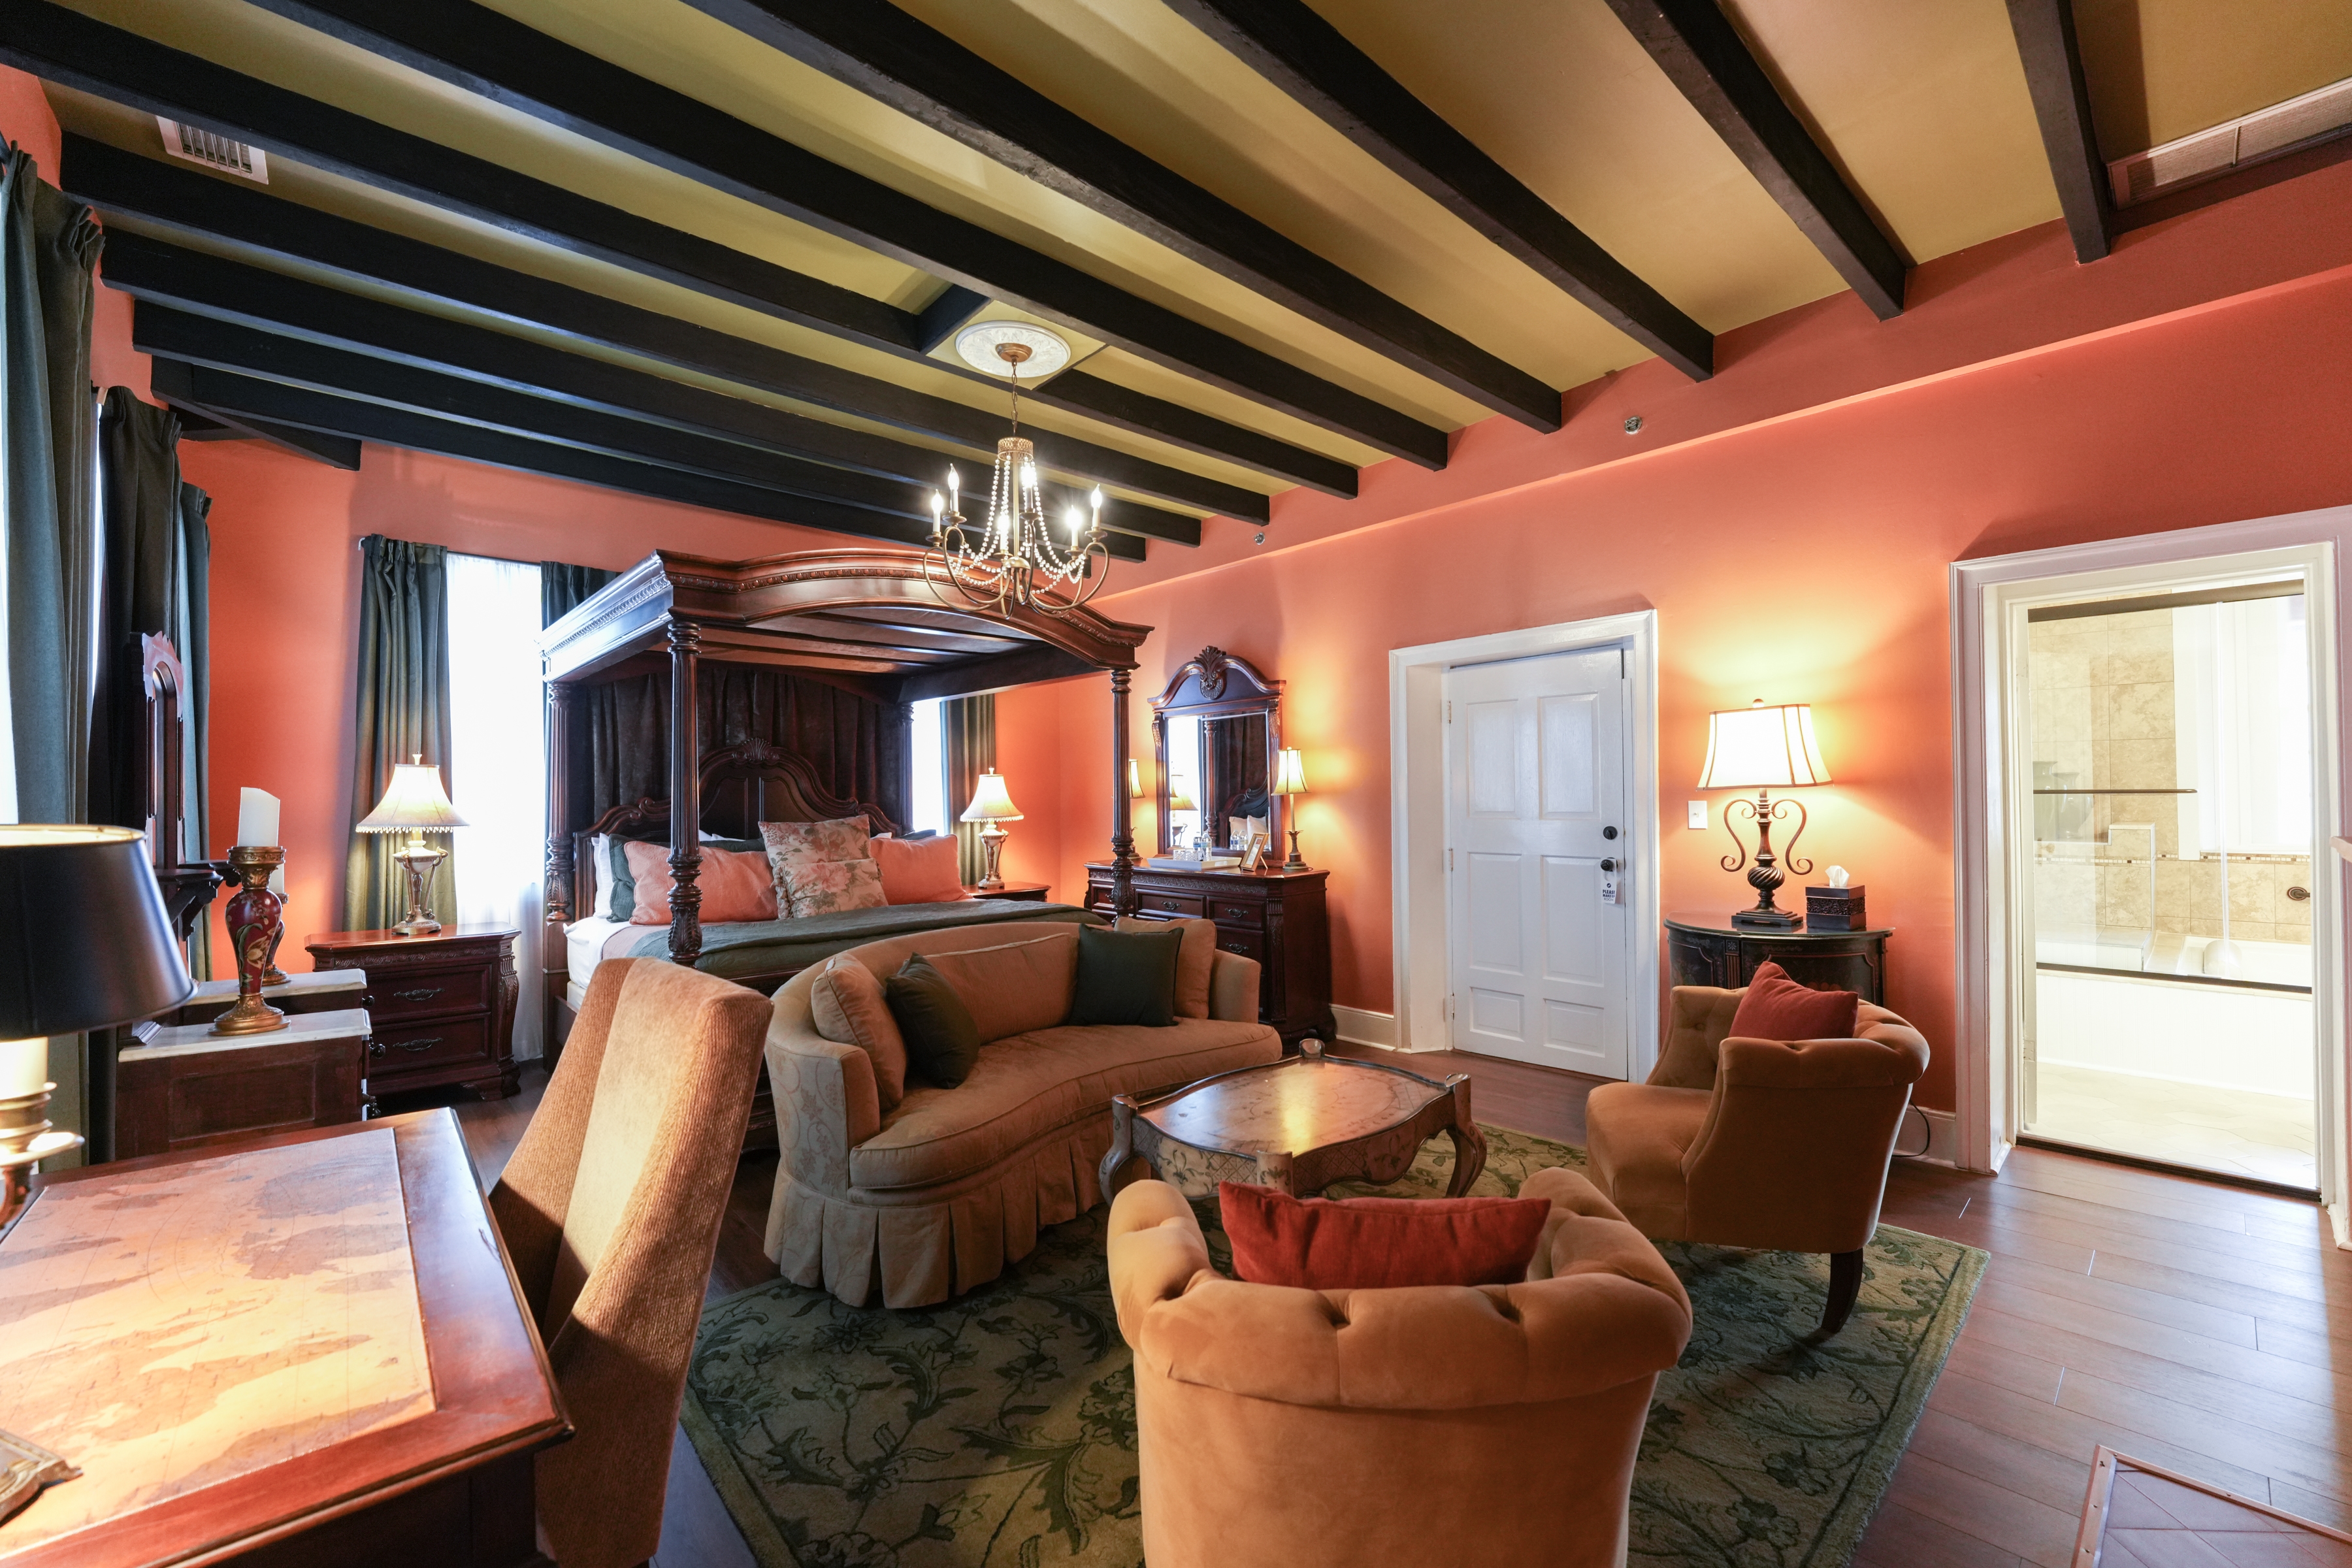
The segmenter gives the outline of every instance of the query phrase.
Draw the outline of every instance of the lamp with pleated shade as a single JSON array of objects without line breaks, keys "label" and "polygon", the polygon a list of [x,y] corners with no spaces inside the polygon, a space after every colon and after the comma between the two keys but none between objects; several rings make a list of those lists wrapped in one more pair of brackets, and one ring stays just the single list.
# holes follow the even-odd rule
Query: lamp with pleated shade
[{"label": "lamp with pleated shade", "polygon": [[[1802,915],[1777,908],[1773,897],[1787,877],[1771,845],[1770,826],[1793,804],[1798,811],[1798,826],[1782,853],[1790,852],[1804,830],[1807,816],[1801,802],[1770,799],[1769,789],[1813,786],[1832,782],[1815,739],[1810,704],[1765,706],[1759,699],[1748,710],[1718,710],[1709,715],[1708,752],[1696,787],[1757,789],[1756,800],[1731,802],[1723,811],[1727,831],[1731,831],[1741,855],[1723,859],[1724,869],[1737,872],[1748,857],[1730,826],[1735,812],[1745,807],[1757,824],[1758,844],[1746,879],[1758,893],[1758,902],[1730,917],[1735,927],[1791,931],[1803,926]],[[1789,858],[1789,867],[1802,875],[1811,870],[1811,862]]]},{"label": "lamp with pleated shade", "polygon": [[410,905],[406,918],[393,928],[404,936],[439,932],[442,925],[429,914],[429,890],[433,876],[447,852],[425,841],[424,833],[445,833],[467,824],[455,810],[443,789],[438,766],[422,763],[420,755],[414,754],[410,764],[394,764],[392,778],[381,801],[356,826],[358,831],[371,833],[410,832],[410,840],[393,855],[406,874]]},{"label": "lamp with pleated shade", "polygon": [[980,835],[984,852],[984,876],[976,888],[982,892],[1001,890],[1004,884],[1000,873],[1000,856],[1008,833],[1000,824],[1023,818],[1023,815],[1011,800],[1003,779],[992,768],[980,774],[972,800],[959,820],[983,824]]},{"label": "lamp with pleated shade", "polygon": [[[1303,771],[1303,760],[1299,750],[1285,747],[1278,753],[1276,775],[1271,793],[1285,797],[1293,797],[1307,793],[1307,788]],[[1295,807],[1286,798],[1285,809],[1290,846],[1289,856],[1282,868],[1286,871],[1299,871],[1308,869],[1298,849],[1298,829],[1296,823]]]}]

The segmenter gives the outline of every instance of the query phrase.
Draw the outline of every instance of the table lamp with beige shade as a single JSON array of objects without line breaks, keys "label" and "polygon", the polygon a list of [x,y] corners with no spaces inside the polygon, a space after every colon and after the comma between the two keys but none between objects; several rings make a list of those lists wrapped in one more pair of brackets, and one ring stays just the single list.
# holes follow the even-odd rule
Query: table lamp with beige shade
[{"label": "table lamp with beige shade", "polygon": [[437,765],[422,764],[421,755],[413,753],[411,764],[394,764],[389,786],[374,809],[357,825],[357,831],[369,833],[410,832],[411,839],[393,855],[406,875],[409,896],[408,915],[392,929],[409,936],[436,933],[443,928],[429,913],[428,900],[432,878],[447,851],[425,842],[425,833],[444,833],[467,825],[456,812],[443,788]]},{"label": "table lamp with beige shade", "polygon": [[0,1232],[5,1232],[26,1201],[35,1165],[81,1146],[83,1136],[52,1128],[46,1116],[55,1087],[48,1075],[49,1038],[145,1019],[185,1002],[195,989],[168,921],[143,834],[126,828],[78,825],[0,825]]},{"label": "table lamp with beige shade", "polygon": [[1003,843],[1009,835],[1001,824],[1023,819],[1023,815],[1011,800],[1002,777],[991,768],[979,776],[972,800],[959,820],[984,824],[979,836],[984,850],[984,875],[976,887],[981,892],[999,891],[1005,886],[999,870]]},{"label": "table lamp with beige shade", "polygon": [[[1815,739],[1809,704],[1766,706],[1759,698],[1748,710],[1717,710],[1710,714],[1707,757],[1696,784],[1699,789],[1757,789],[1755,801],[1738,800],[1727,805],[1722,816],[1740,853],[1719,861],[1726,871],[1738,871],[1749,857],[1731,826],[1734,814],[1744,807],[1757,824],[1758,842],[1746,879],[1758,892],[1757,903],[1730,916],[1733,926],[1770,931],[1796,931],[1805,923],[1801,913],[1778,909],[1773,897],[1787,877],[1771,844],[1771,826],[1793,804],[1798,811],[1797,830],[1782,851],[1786,857],[1804,832],[1808,814],[1801,801],[1773,800],[1769,791],[1824,784],[1831,779]],[[1811,871],[1811,861],[1788,858],[1788,868],[1801,875]]]},{"label": "table lamp with beige shade", "polygon": [[1294,798],[1307,792],[1301,752],[1293,747],[1279,751],[1276,780],[1271,794],[1286,797],[1286,823],[1290,842],[1289,856],[1281,868],[1286,873],[1308,869],[1299,852]]}]

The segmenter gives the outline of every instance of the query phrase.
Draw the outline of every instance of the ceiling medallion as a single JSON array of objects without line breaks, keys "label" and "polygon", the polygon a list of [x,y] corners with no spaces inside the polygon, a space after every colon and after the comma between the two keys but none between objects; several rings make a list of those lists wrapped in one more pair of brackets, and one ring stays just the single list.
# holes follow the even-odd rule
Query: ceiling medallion
[{"label": "ceiling medallion", "polygon": [[973,531],[961,511],[961,475],[950,466],[947,492],[932,491],[933,552],[925,558],[926,574],[937,592],[942,578],[971,605],[1002,611],[1009,605],[1053,615],[1068,614],[1090,599],[1107,579],[1108,554],[1101,536],[1102,491],[1094,488],[1084,509],[1073,501],[1065,510],[1059,544],[1048,526],[1032,442],[1018,433],[1018,397],[1022,368],[1043,358],[1031,338],[1046,340],[1060,353],[1053,367],[1068,363],[1068,347],[1058,337],[1019,323],[993,322],[969,327],[958,338],[958,350],[977,365],[976,347],[989,332],[986,352],[1013,384],[1013,433],[998,442],[987,520]]},{"label": "ceiling medallion", "polygon": [[[1025,374],[1034,385],[1068,365],[1073,358],[1069,343],[1062,337],[1042,327],[1016,321],[996,321],[973,323],[959,331],[954,342],[959,355],[968,365],[987,374],[1004,379]],[[1003,345],[1017,345],[1028,351],[1024,360],[1010,363],[997,352]]]}]

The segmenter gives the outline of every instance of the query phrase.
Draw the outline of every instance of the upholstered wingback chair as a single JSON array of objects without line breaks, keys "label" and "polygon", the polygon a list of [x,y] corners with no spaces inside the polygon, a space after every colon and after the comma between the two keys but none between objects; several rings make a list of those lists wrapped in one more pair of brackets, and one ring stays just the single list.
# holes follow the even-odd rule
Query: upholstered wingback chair
[{"label": "upholstered wingback chair", "polygon": [[1912,1089],[1930,1060],[1927,1042],[1899,1016],[1864,1002],[1859,1008],[1854,1037],[1784,1043],[1728,1036],[1743,990],[1676,986],[1664,1050],[1644,1084],[1608,1084],[1593,1089],[1587,1103],[1588,1149],[1595,1183],[1645,1236],[1748,1247],[1831,1254],[1832,1276],[1821,1331],[1834,1334],[1851,1311],[1863,1279],[1863,1250],[1875,1229],[1894,1146]]},{"label": "upholstered wingback chair", "polygon": [[1663,1258],[1581,1175],[1553,1169],[1529,1178],[1520,1195],[1549,1198],[1554,1211],[1524,1284],[1323,1291],[1246,1283],[1216,1275],[1189,1205],[1172,1185],[1140,1180],[1119,1193],[1108,1220],[1109,1276],[1121,1331],[1134,1352],[1144,1556],[1153,1568],[1308,1568],[1410,1561],[1612,1568],[1624,1561],[1631,1476],[1657,1373],[1675,1364],[1692,1329],[1689,1300]]},{"label": "upholstered wingback chair", "polygon": [[575,1436],[536,1460],[541,1534],[562,1568],[621,1568],[650,1560],[657,1547],[672,1436],[718,1234],[745,1130],[771,1007],[766,996],[715,977],[657,960],[609,960],[598,967],[545,1095],[490,1197],[491,1209],[540,1328]]}]

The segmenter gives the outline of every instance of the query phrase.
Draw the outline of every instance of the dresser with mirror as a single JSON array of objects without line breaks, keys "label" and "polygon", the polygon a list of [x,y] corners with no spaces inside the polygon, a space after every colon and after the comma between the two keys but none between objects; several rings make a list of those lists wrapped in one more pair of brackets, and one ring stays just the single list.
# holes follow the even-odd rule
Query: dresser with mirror
[{"label": "dresser with mirror", "polygon": [[[1261,963],[1260,1015],[1294,1049],[1303,1037],[1336,1038],[1330,998],[1330,949],[1324,869],[1283,866],[1290,800],[1276,791],[1281,751],[1281,685],[1242,658],[1210,647],[1184,665],[1153,702],[1153,767],[1148,795],[1154,803],[1153,854],[1132,872],[1138,915],[1146,919],[1206,918],[1217,923],[1219,947]],[[1087,908],[1108,913],[1111,904],[1112,867],[1100,863],[1088,865]],[[1216,864],[1249,850],[1254,838],[1267,853],[1261,870]]]}]

